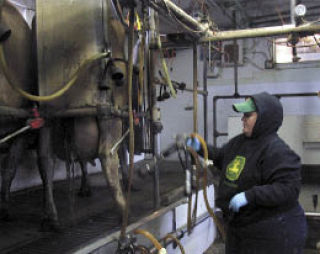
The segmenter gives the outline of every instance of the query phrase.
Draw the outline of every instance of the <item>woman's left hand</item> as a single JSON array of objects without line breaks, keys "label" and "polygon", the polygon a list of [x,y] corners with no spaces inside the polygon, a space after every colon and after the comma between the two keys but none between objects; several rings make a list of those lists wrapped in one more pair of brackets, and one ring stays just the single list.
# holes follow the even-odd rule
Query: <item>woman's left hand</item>
[{"label": "woman's left hand", "polygon": [[244,192],[243,192],[236,194],[231,200],[229,205],[229,209],[235,212],[239,212],[239,209],[244,206],[248,204],[248,201],[246,197]]}]

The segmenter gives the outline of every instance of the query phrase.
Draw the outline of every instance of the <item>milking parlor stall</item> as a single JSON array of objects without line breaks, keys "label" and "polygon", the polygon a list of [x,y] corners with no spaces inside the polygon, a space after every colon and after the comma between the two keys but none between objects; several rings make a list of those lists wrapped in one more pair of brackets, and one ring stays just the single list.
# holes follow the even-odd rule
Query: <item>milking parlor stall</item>
[{"label": "milking parlor stall", "polygon": [[[208,91],[205,80],[199,87],[198,59],[208,59],[208,49],[213,43],[240,39],[293,34],[296,39],[303,33],[312,34],[319,31],[320,25],[316,22],[301,25],[277,26],[229,30],[225,31],[219,30],[209,18],[200,19],[195,15],[190,15],[172,1],[104,0],[0,0],[0,156],[1,164],[0,239],[0,253],[122,253],[184,253],[203,254],[214,242],[217,253],[223,253],[225,233],[221,212],[214,207],[214,187],[218,180],[207,150],[208,135],[207,110]],[[159,104],[166,105],[167,101],[172,101],[171,110],[182,101],[175,103],[182,94],[189,94],[190,105],[185,112],[191,120],[188,126],[182,126],[164,146],[161,142],[166,129],[165,112],[161,112]],[[170,59],[177,53],[169,47],[176,44],[191,51],[190,59],[184,71],[193,77],[186,82],[175,81],[171,76]],[[190,147],[186,146],[186,139],[194,136],[201,142],[202,158]],[[180,27],[172,37],[162,35],[162,27]],[[245,98],[239,92],[235,81],[235,98]],[[234,79],[238,78],[238,64],[234,62]],[[301,96],[319,96],[316,91]],[[203,66],[203,77],[207,78],[207,67]],[[179,114],[169,124],[180,121]],[[201,98],[201,116],[197,113]],[[199,118],[204,121],[199,129]]]}]

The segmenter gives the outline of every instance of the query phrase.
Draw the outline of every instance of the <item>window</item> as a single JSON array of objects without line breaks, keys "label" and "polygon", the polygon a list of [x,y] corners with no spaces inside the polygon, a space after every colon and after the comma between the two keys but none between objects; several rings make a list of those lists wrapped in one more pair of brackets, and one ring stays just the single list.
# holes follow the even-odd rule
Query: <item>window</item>
[{"label": "window", "polygon": [[299,62],[320,61],[320,34],[317,34],[300,38],[296,45],[296,57],[294,54],[294,46],[290,43],[288,38],[278,38],[273,41],[274,59],[275,63],[286,63]]}]

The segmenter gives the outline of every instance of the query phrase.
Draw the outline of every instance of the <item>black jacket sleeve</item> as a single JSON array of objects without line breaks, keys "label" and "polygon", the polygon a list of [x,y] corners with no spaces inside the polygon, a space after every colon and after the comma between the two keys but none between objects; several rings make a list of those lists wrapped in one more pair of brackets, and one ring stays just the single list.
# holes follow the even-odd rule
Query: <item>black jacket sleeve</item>
[{"label": "black jacket sleeve", "polygon": [[300,172],[301,168],[300,159],[289,147],[282,142],[278,142],[278,143],[269,147],[264,154],[262,159],[258,162],[257,169],[259,171],[261,179],[260,185],[254,187],[246,191],[245,194],[249,202],[255,205],[271,207],[288,205],[294,202],[298,199],[301,182],[301,177]]},{"label": "black jacket sleeve", "polygon": [[[220,169],[222,168],[222,165],[224,157],[224,153],[226,145],[220,148],[215,147],[212,145],[207,145],[208,152],[208,156],[209,160],[212,160],[215,166]],[[199,152],[199,156],[200,154],[203,158],[204,154],[202,147],[200,151]]]}]

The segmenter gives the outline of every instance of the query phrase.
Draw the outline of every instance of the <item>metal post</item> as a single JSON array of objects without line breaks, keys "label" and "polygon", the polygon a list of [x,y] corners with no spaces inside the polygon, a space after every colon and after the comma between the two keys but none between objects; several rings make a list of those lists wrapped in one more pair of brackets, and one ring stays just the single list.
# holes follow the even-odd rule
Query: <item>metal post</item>
[{"label": "metal post", "polygon": [[295,18],[295,12],[296,0],[290,0],[290,12],[291,24],[295,26],[296,25]]},{"label": "metal post", "polygon": [[198,100],[197,95],[198,97],[197,91],[198,83],[197,70],[198,72],[197,63],[197,44],[198,43],[194,42],[193,47],[193,90],[194,88],[193,93],[193,132],[196,133],[198,132],[197,114],[198,108]]},{"label": "metal post", "polygon": [[[159,134],[155,130],[155,122],[157,121],[156,116],[157,107],[156,92],[156,86],[154,81],[155,65],[154,61],[156,40],[156,29],[155,16],[156,14],[153,9],[149,8],[149,66],[149,83],[150,97],[151,95],[150,101],[151,105],[150,105],[152,117],[151,132],[151,146],[153,150],[153,156],[157,156],[160,155],[159,138],[160,138]],[[157,163],[155,163],[154,174],[154,208],[156,209],[160,207],[160,192],[159,173],[159,169]]]},{"label": "metal post", "polygon": [[[233,47],[234,65],[234,73],[235,91],[235,95],[237,96],[239,94],[238,89],[238,63],[239,51],[237,41],[238,40],[234,39],[233,43]],[[233,17],[234,27],[236,28],[237,26],[236,11],[233,11]]]},{"label": "metal post", "polygon": [[209,45],[205,44],[202,46],[203,52],[203,91],[205,92],[203,95],[203,105],[204,123],[203,121],[204,127],[204,138],[207,143],[208,141],[208,137],[207,120],[207,107],[208,103],[207,100],[208,96],[207,87],[207,70],[208,64],[207,60],[208,54],[208,46]]}]

